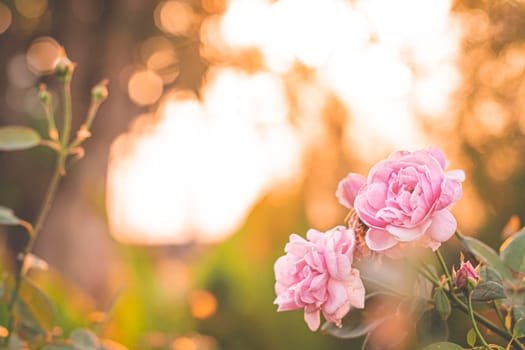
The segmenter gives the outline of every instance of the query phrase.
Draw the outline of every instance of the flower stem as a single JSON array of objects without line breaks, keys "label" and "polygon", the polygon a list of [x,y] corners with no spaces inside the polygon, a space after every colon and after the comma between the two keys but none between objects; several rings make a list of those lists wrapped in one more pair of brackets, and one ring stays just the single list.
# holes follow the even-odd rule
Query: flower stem
[{"label": "flower stem", "polygon": [[472,291],[469,289],[467,293],[468,308],[468,312],[470,319],[472,325],[477,336],[485,347],[488,347],[488,344],[481,333],[477,325],[477,322],[474,316],[474,311],[472,305]]},{"label": "flower stem", "polygon": [[20,288],[21,287],[23,266],[27,255],[31,253],[35,241],[41,229],[53,202],[61,177],[61,170],[64,165],[65,158],[68,154],[60,151],[56,164],[49,186],[35,223],[32,233],[23,251],[18,258],[19,263],[16,271],[14,288],[8,305],[8,311],[9,317],[7,325],[8,334],[4,339],[3,345],[8,345],[11,336],[14,328],[14,307],[17,301]]},{"label": "flower stem", "polygon": [[447,282],[449,286],[451,291],[453,290],[452,278],[450,274],[449,270],[441,253],[439,249],[435,252],[439,262],[447,279]]},{"label": "flower stem", "polygon": [[71,105],[71,75],[69,74],[62,79],[62,83],[61,88],[62,88],[63,110],[63,124],[61,141],[63,148],[66,148],[69,142],[71,131],[72,112]]}]

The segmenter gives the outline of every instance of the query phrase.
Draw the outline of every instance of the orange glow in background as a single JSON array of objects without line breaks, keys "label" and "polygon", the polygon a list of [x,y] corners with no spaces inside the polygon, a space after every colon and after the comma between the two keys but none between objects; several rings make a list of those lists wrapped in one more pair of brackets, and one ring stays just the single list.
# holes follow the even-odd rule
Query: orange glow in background
[{"label": "orange glow in background", "polygon": [[[348,111],[344,138],[348,146],[366,162],[371,162],[395,148],[418,148],[427,146],[418,120],[422,117],[431,120],[441,120],[444,127],[451,127],[446,113],[450,98],[460,84],[461,77],[455,63],[462,35],[456,19],[450,13],[451,1],[404,1],[285,0],[230,0],[222,13],[199,18],[186,3],[166,0],[157,6],[154,16],[156,25],[166,33],[191,35],[199,19],[201,51],[211,64],[198,97],[185,91],[165,91],[163,85],[177,77],[176,58],[168,41],[157,38],[146,42],[140,51],[149,70],[138,70],[131,74],[128,84],[129,97],[138,105],[151,105],[161,100],[154,114],[138,117],[134,127],[114,142],[109,166],[107,202],[111,229],[116,238],[126,242],[154,244],[221,241],[238,229],[255,203],[279,181],[300,181],[302,156],[317,139],[325,107],[334,95]],[[221,7],[211,0],[204,3],[212,13],[221,11]],[[487,102],[486,109],[495,108]]]}]

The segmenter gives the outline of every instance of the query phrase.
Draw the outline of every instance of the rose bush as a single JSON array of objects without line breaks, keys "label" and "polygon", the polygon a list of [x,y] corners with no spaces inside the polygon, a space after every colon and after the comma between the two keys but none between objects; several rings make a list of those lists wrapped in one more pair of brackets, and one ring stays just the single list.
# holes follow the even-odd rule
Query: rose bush
[{"label": "rose bush", "polygon": [[393,153],[389,158],[378,163],[371,169],[367,178],[353,172],[340,182],[336,194],[341,204],[356,211],[358,217],[368,228],[365,235],[366,244],[372,251],[386,251],[403,242],[418,242],[435,250],[453,235],[457,226],[456,220],[449,210],[452,204],[460,199],[462,192],[461,184],[466,177],[462,170],[444,171],[448,163],[443,152],[436,148],[414,152],[400,151]]},{"label": "rose bush", "polygon": [[341,327],[341,320],[348,312],[351,306],[358,308],[364,308],[365,290],[358,270],[352,267],[355,238],[353,231],[342,226],[338,226],[324,233],[311,229],[307,233],[307,240],[295,234],[291,234],[289,242],[285,246],[286,254],[277,260],[274,267],[276,279],[275,289],[277,297],[274,303],[278,305],[278,311],[286,311],[304,308],[304,319],[310,329],[314,331],[320,327],[320,312],[321,310],[326,320]]}]

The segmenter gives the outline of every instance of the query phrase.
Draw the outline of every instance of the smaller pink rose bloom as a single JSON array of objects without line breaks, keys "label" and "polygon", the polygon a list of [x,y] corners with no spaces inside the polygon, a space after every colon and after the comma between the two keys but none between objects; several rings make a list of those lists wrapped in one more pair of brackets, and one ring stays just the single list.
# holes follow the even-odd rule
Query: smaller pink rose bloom
[{"label": "smaller pink rose bloom", "polygon": [[457,288],[461,289],[467,286],[467,285],[471,285],[472,287],[476,286],[480,278],[478,273],[469,261],[465,262],[467,263],[462,263],[458,271],[453,270],[453,278],[457,287]]},{"label": "smaller pink rose bloom", "polygon": [[457,223],[449,208],[462,197],[462,184],[466,176],[462,170],[444,171],[448,163],[443,152],[436,148],[414,152],[402,151],[393,153],[388,159],[381,161],[371,169],[367,178],[350,172],[339,184],[336,195],[342,205],[355,210],[359,218],[368,228],[365,237],[366,244],[371,250],[378,251],[391,250],[401,243],[417,241],[435,250],[453,235],[457,227]]},{"label": "smaller pink rose bloom", "polygon": [[320,312],[322,312],[326,320],[335,324],[340,327],[342,323],[342,319],[348,312],[351,306],[358,308],[364,308],[365,290],[358,270],[352,267],[355,239],[354,232],[342,226],[338,226],[324,233],[311,229],[307,231],[307,240],[293,233],[285,247],[286,255],[279,257],[274,266],[276,279],[275,289],[277,296],[274,303],[278,305],[278,311],[286,311],[298,309],[304,309],[304,319],[310,329],[315,332],[320,326]]}]

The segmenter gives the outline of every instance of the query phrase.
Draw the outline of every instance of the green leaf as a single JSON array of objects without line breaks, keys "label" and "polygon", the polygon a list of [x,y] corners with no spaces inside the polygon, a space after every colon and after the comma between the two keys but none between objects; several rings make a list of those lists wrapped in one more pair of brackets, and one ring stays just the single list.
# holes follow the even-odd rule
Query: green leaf
[{"label": "green leaf", "polygon": [[[24,327],[36,334],[44,334],[47,332],[51,331],[54,326],[54,309],[53,305],[47,296],[38,287],[28,280],[23,278],[19,289],[17,301],[16,302],[14,308],[15,317],[20,321],[22,327]],[[12,295],[14,281],[8,280],[9,283],[6,286],[6,291],[8,295]]]},{"label": "green leaf", "polygon": [[467,337],[467,343],[470,347],[474,347],[475,344],[477,339],[477,335],[474,329],[472,327],[467,333],[466,339]]},{"label": "green leaf", "polygon": [[387,319],[383,318],[372,320],[367,320],[363,317],[362,310],[355,309],[351,309],[343,321],[343,324],[341,328],[337,327],[335,324],[326,322],[321,328],[321,332],[342,339],[352,339],[361,337],[373,331]]},{"label": "green leaf", "polygon": [[448,342],[437,342],[439,343],[434,343],[429,345],[422,350],[462,350],[464,349],[460,346],[456,344]]},{"label": "green leaf", "polygon": [[80,350],[98,350],[99,346],[99,341],[95,334],[91,330],[85,329],[76,329],[71,333],[70,338],[73,344],[75,349]]},{"label": "green leaf", "polygon": [[488,266],[485,265],[480,267],[480,273],[479,273],[481,281],[492,281],[503,285],[503,281],[502,277],[499,272],[498,272],[494,269]]},{"label": "green leaf", "polygon": [[440,316],[443,320],[447,320],[449,317],[452,311],[450,302],[445,292],[442,288],[437,288],[435,293],[434,296],[434,301],[436,309]]},{"label": "green leaf", "polygon": [[502,245],[502,249],[500,252],[500,256],[505,265],[511,269],[516,272],[525,273],[525,256],[523,253],[525,250],[525,230],[511,237],[506,241]]},{"label": "green leaf", "polygon": [[34,147],[38,145],[41,139],[38,133],[34,130],[30,128],[21,126],[12,126],[8,127],[0,127],[0,151],[11,151],[27,149]]},{"label": "green leaf", "polygon": [[12,209],[2,206],[0,206],[0,225],[19,225],[20,221],[21,220],[17,217],[16,217]]},{"label": "green leaf", "polygon": [[496,282],[490,281],[486,282],[482,281],[476,286],[472,292],[472,301],[490,301],[496,299],[501,299],[506,298],[506,294],[502,285]]},{"label": "green leaf", "polygon": [[419,340],[421,344],[430,344],[435,342],[444,341],[448,340],[449,334],[449,330],[447,322],[442,319],[436,310],[432,309],[432,310],[425,312],[416,325],[416,333]]},{"label": "green leaf", "polygon": [[513,328],[513,337],[517,339],[525,336],[525,318],[521,318],[517,320]]},{"label": "green leaf", "polygon": [[513,306],[512,311],[513,315],[513,319],[516,321],[521,318],[525,318],[525,306]]},{"label": "green leaf", "polygon": [[502,261],[496,252],[489,246],[473,237],[463,236],[462,239],[463,242],[469,251],[479,258],[483,262],[494,269],[504,278],[509,279],[513,277],[510,271],[507,267]]}]

